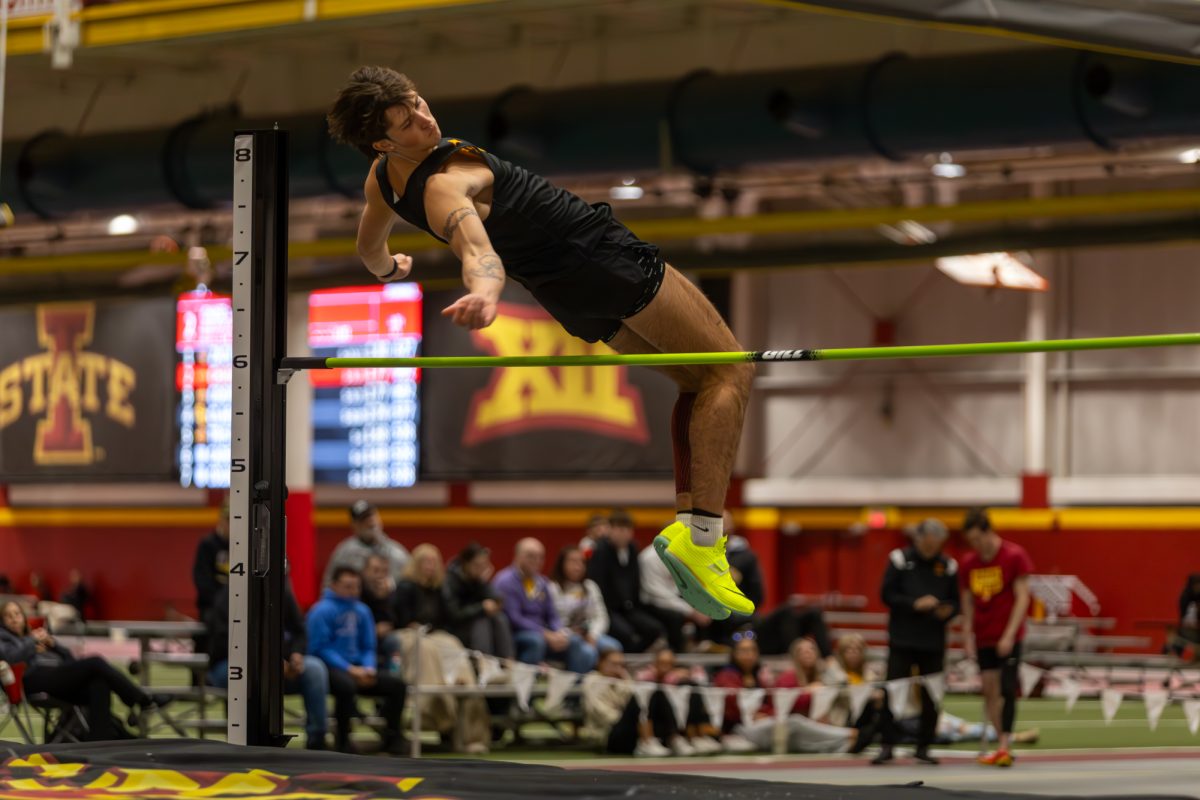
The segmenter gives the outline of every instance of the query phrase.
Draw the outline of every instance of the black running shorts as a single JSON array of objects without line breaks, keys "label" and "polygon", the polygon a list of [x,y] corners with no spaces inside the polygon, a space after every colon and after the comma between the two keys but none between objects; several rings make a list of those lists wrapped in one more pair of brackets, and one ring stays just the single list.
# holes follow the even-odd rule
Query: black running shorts
[{"label": "black running shorts", "polygon": [[608,341],[618,332],[623,320],[641,311],[652,301],[661,286],[665,273],[665,263],[657,247],[640,240],[622,224],[615,220],[610,220],[603,237],[588,257],[549,281],[530,289],[536,300],[572,335],[589,342]]}]

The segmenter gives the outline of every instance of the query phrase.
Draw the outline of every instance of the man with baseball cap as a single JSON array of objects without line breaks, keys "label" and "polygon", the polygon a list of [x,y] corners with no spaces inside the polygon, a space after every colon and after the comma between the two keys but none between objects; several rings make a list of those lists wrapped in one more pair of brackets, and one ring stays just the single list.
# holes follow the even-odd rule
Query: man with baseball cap
[{"label": "man with baseball cap", "polygon": [[398,581],[405,566],[410,559],[410,554],[401,544],[389,538],[383,530],[381,517],[377,508],[366,500],[357,500],[349,510],[353,534],[340,542],[333,552],[324,572],[323,585],[328,585],[337,566],[348,566],[361,574],[369,556],[375,553],[388,560],[393,579]]}]

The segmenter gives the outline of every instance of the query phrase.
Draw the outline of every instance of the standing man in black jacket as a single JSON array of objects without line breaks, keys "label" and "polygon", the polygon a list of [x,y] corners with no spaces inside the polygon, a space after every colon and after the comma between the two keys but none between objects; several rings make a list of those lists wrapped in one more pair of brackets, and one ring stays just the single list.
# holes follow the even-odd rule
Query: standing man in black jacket
[{"label": "standing man in black jacket", "polygon": [[229,502],[227,498],[222,504],[216,525],[198,544],[193,566],[193,579],[196,592],[198,617],[202,620],[206,619],[220,588],[228,584],[229,562]]},{"label": "standing man in black jacket", "polygon": [[[941,552],[948,535],[947,527],[938,520],[930,518],[923,521],[912,531],[912,545],[891,551],[881,590],[882,601],[890,608],[888,629],[889,637],[887,680],[940,673],[944,668],[946,645],[946,625],[959,611],[957,561]],[[938,760],[927,752],[936,732],[938,707],[923,683],[920,688],[922,709],[915,759],[928,764],[937,764]],[[872,764],[884,764],[893,759],[893,747],[899,738],[899,732],[887,703],[883,702],[879,719],[883,742],[881,751]]]}]

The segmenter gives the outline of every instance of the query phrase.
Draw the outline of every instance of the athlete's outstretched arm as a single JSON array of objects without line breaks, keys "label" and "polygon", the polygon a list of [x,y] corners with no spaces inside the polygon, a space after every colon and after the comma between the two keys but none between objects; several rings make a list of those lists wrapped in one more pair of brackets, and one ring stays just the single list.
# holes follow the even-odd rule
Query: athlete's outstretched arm
[{"label": "athlete's outstretched arm", "polygon": [[505,272],[501,259],[494,249],[475,207],[473,198],[483,187],[483,179],[491,174],[485,167],[481,170],[458,169],[433,175],[427,182],[425,196],[426,211],[431,227],[438,230],[462,263],[462,276],[469,293],[442,311],[442,315],[452,318],[456,324],[472,329],[486,328],[494,321],[498,302],[505,282]]},{"label": "athlete's outstretched arm", "polygon": [[412,257],[402,254],[391,254],[387,246],[388,238],[395,220],[395,214],[383,199],[372,169],[364,185],[366,204],[360,222],[357,237],[357,252],[367,269],[378,279],[385,282],[399,280],[408,276],[412,267]]}]

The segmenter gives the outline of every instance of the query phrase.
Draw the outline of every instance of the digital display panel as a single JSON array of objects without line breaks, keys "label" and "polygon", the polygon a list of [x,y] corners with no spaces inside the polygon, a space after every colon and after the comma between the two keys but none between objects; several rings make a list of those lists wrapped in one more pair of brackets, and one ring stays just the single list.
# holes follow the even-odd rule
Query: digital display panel
[{"label": "digital display panel", "polygon": [[179,438],[177,461],[180,483],[186,487],[211,488],[229,488],[229,479],[232,406],[231,376],[233,317],[231,297],[203,290],[181,294],[176,306],[176,351],[178,355],[175,380],[179,398],[178,410]]},{"label": "digital display panel", "polygon": [[[416,483],[418,462],[419,371],[414,369],[368,369],[313,370],[309,375],[313,388],[313,440],[312,459],[315,482],[343,484],[352,488],[408,487]],[[422,335],[422,291],[418,284],[400,283],[377,286],[342,288],[312,292],[309,298],[308,342],[315,357],[407,357],[419,355]]]}]

